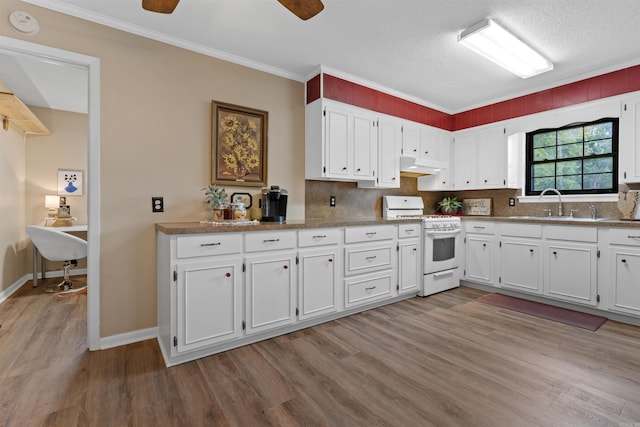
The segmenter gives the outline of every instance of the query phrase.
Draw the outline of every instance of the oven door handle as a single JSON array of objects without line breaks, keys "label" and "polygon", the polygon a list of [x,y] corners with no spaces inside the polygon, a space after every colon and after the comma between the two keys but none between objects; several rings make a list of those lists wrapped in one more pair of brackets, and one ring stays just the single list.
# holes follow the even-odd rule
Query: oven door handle
[{"label": "oven door handle", "polygon": [[461,233],[461,229],[456,229],[458,230],[454,230],[443,232],[430,232],[429,230],[425,230],[425,236],[427,236],[431,239],[442,239],[454,237],[459,234]]}]

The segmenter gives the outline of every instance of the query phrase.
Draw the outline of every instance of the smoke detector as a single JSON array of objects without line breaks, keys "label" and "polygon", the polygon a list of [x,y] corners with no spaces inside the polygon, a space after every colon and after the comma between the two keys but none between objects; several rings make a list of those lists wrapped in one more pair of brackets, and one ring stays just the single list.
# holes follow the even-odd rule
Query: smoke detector
[{"label": "smoke detector", "polygon": [[9,16],[9,21],[13,28],[19,32],[26,35],[34,35],[38,33],[40,28],[38,21],[34,17],[27,13],[22,11],[13,11]]}]

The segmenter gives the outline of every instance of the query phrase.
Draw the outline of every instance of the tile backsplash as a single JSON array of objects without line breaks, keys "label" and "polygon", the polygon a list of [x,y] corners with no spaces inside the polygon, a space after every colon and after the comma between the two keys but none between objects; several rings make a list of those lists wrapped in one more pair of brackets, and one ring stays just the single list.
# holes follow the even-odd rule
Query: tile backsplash
[{"label": "tile backsplash", "polygon": [[[543,209],[551,208],[556,216],[557,201],[550,201],[546,203],[518,203],[517,198],[521,190],[517,189],[479,190],[440,192],[417,191],[417,182],[416,178],[401,177],[401,185],[399,189],[368,189],[358,188],[356,183],[350,182],[317,181],[307,180],[305,187],[306,196],[305,201],[306,218],[310,219],[343,218],[359,218],[382,217],[382,196],[387,195],[419,196],[423,198],[426,214],[434,214],[437,202],[446,196],[454,196],[459,199],[472,198],[492,198],[492,216],[537,215],[543,215]],[[596,205],[598,217],[617,219],[622,216],[615,202],[600,202],[596,203],[563,201],[564,212],[568,214],[572,208],[577,210],[575,217],[586,217],[590,215],[589,205]],[[330,196],[336,196],[336,207],[330,207]],[[516,203],[514,207],[509,206],[509,198],[516,198]],[[633,189],[638,189],[636,185],[629,185]]]}]

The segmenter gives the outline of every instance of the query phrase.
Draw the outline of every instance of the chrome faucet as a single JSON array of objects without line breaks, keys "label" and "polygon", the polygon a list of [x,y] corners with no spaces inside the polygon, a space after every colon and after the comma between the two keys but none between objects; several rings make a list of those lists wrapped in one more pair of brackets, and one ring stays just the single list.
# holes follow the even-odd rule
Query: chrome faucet
[{"label": "chrome faucet", "polygon": [[553,192],[558,195],[558,216],[563,216],[562,198],[561,195],[560,191],[554,188],[547,188],[542,191],[540,195],[540,199],[548,192]]},{"label": "chrome faucet", "polygon": [[597,213],[595,205],[590,205],[589,208],[591,212],[591,219],[593,219],[593,220],[597,219]]}]

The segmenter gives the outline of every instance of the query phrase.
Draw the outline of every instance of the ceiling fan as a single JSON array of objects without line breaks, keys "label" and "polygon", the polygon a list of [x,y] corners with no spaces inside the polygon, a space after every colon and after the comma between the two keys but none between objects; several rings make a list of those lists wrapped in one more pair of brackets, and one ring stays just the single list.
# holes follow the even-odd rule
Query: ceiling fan
[{"label": "ceiling fan", "polygon": [[[290,11],[304,21],[313,17],[319,13],[325,8],[321,0],[277,0]],[[168,14],[172,13],[180,0],[142,0],[142,5],[143,9],[154,12]]]}]

